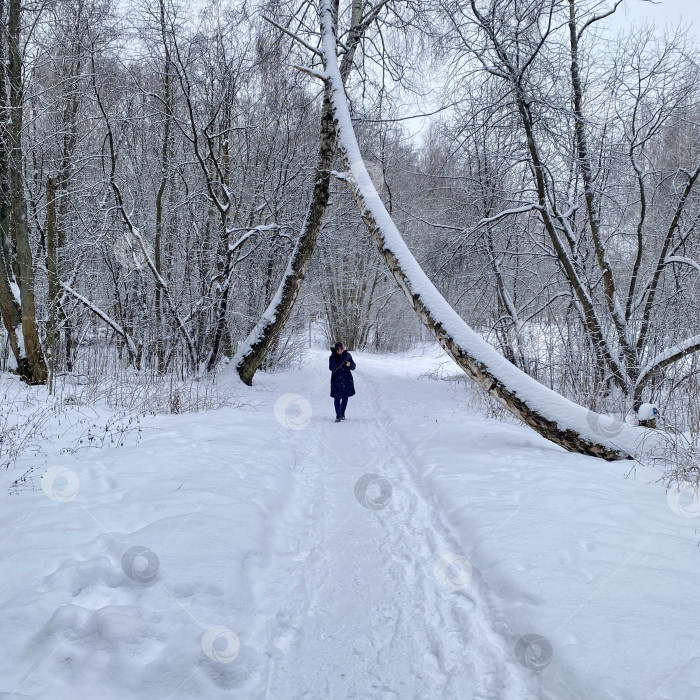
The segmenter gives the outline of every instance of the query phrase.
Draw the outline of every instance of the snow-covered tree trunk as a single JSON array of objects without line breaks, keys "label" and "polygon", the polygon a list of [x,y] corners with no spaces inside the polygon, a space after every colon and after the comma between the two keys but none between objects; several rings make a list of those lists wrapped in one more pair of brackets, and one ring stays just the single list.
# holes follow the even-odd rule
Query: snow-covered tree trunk
[{"label": "snow-covered tree trunk", "polygon": [[[591,19],[581,30],[578,26],[577,11],[575,0],[569,0],[569,25],[571,60],[570,68],[573,97],[573,107],[575,127],[576,160],[583,184],[589,226],[597,263],[601,273],[606,303],[609,313],[617,334],[617,341],[626,360],[626,373],[631,381],[635,381],[638,370],[638,357],[630,337],[627,321],[619,299],[616,280],[603,237],[596,191],[594,184],[594,175],[586,131],[586,120],[583,107],[584,101],[583,81],[581,75],[579,41],[581,34],[592,22],[607,16],[606,14]],[[627,381],[625,388],[630,385]]]},{"label": "snow-covered tree trunk", "polygon": [[[330,174],[336,150],[336,133],[328,86],[325,87],[321,117],[318,158],[315,173],[314,188],[300,236],[297,240],[289,260],[285,273],[276,293],[261,318],[237,351],[233,359],[234,366],[243,382],[250,385],[255,373],[277,341],[293,309],[307,271],[322,225],[329,198],[330,184]],[[353,0],[352,7],[351,28],[347,40],[348,48],[339,71],[343,83],[347,80],[356,48],[368,23],[362,21],[363,0]]]},{"label": "snow-covered tree trunk", "polygon": [[4,232],[0,228],[0,245],[0,300],[0,313],[9,337],[9,342],[17,367],[18,374],[26,380],[31,380],[31,370],[24,345],[21,324],[21,308],[17,294],[18,290],[10,264],[8,255],[9,247]]},{"label": "snow-covered tree trunk", "polygon": [[1,216],[3,257],[2,271],[3,279],[0,288],[3,318],[10,337],[19,375],[27,382],[33,384],[44,384],[47,379],[47,371],[36,320],[33,259],[27,217],[27,206],[24,188],[22,153],[23,109],[23,90],[21,40],[21,0],[9,0],[5,40],[7,55],[5,64],[2,69],[6,74],[7,102],[3,91],[3,110],[10,113],[3,126],[4,172],[2,212]]},{"label": "snow-covered tree trunk", "polygon": [[328,87],[325,89],[323,102],[319,143],[319,151],[313,192],[301,233],[296,242],[281,283],[275,295],[261,318],[237,351],[233,360],[235,368],[243,382],[250,385],[254,375],[275,343],[290,316],[307,271],[321,228],[329,197],[331,170],[336,147],[336,137]]},{"label": "snow-covered tree trunk", "polygon": [[[11,197],[9,177],[9,150],[10,146],[6,137],[9,131],[9,106],[6,102],[6,84],[4,68],[0,68],[0,96],[2,112],[2,120],[0,124],[0,312],[5,327],[8,333],[10,346],[16,363],[18,374],[23,377],[31,377],[31,372],[24,345],[21,326],[21,311],[17,286],[12,265],[13,256],[10,235],[11,207]],[[0,36],[0,60],[5,64],[6,39],[4,32]],[[4,21],[3,0],[0,0],[0,16]]]},{"label": "snow-covered tree trunk", "polygon": [[597,420],[596,415],[547,388],[515,367],[472,330],[446,301],[425,274],[410,251],[376,191],[362,158],[353,129],[343,82],[338,65],[334,7],[331,0],[322,0],[320,7],[321,42],[326,81],[330,88],[331,101],[338,134],[338,145],[348,169],[346,178],[367,227],[395,279],[425,326],[465,373],[516,416],[543,436],[568,450],[609,460],[625,458],[633,451],[641,431],[621,425],[617,439],[606,438],[596,430]]}]

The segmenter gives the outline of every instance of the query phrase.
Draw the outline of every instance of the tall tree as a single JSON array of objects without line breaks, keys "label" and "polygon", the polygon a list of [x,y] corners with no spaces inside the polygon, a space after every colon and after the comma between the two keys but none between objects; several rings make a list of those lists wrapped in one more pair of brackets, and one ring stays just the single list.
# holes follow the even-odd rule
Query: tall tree
[{"label": "tall tree", "polygon": [[[3,115],[0,136],[1,145],[0,162],[2,186],[0,206],[0,236],[2,240],[2,262],[0,273],[0,305],[17,366],[18,374],[29,384],[44,384],[47,379],[47,369],[37,325],[34,286],[34,271],[23,174],[23,147],[22,143],[24,100],[21,21],[22,15],[21,0],[9,0],[5,28],[0,49],[3,53],[1,94]],[[0,15],[4,12],[4,1],[0,6]]]}]

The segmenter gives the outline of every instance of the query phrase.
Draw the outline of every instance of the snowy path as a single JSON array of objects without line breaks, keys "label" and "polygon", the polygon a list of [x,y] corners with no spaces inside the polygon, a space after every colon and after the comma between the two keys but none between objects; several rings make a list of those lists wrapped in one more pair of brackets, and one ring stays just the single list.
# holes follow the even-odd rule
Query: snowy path
[{"label": "snowy path", "polygon": [[[391,357],[356,354],[358,395],[350,400],[347,422],[334,424],[324,351],[311,352],[302,370],[260,376],[253,388],[239,389],[246,406],[184,416],[159,416],[138,446],[62,455],[57,441],[48,467],[63,473],[51,488],[3,498],[0,514],[0,700],[132,700],[304,699],[591,700],[695,700],[700,697],[700,555],[697,545],[700,508],[666,495],[655,475],[636,468],[636,478],[625,478],[630,466],[565,453],[522,426],[486,419],[465,404],[465,386],[423,377],[445,359],[430,349]],[[545,636],[544,656],[523,658],[521,639]],[[3,489],[28,465],[3,474]]]},{"label": "snowy path", "polygon": [[[376,372],[366,369],[357,373],[362,392],[350,402],[346,423],[332,423],[332,407],[325,380],[307,395],[315,418],[302,430],[282,430],[304,470],[296,475],[296,501],[290,508],[294,514],[279,529],[273,570],[265,573],[273,585],[264,595],[263,618],[275,620],[273,637],[263,643],[280,650],[269,669],[266,697],[323,698],[393,698],[448,697],[487,700],[504,697],[505,688],[513,684],[512,672],[502,660],[510,656],[502,640],[490,629],[488,613],[468,570],[443,567],[446,577],[441,584],[434,567],[446,555],[461,556],[458,542],[416,488],[412,472],[417,466],[412,450],[397,440],[391,425],[406,407],[393,405],[390,414],[380,401]],[[377,484],[369,486],[369,496],[378,498],[377,509],[362,506],[355,495],[355,485],[367,472],[384,478],[385,494]]]}]

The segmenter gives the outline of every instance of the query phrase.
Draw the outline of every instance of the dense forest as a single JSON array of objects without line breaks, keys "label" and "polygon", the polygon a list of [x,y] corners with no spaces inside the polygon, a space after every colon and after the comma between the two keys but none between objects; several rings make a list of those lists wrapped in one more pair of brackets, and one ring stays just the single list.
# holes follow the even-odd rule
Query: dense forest
[{"label": "dense forest", "polygon": [[[453,310],[518,369],[585,408],[625,417],[647,402],[658,406],[667,426],[695,432],[700,418],[698,371],[700,286],[698,244],[700,155],[699,48],[681,31],[665,33],[646,28],[614,36],[606,24],[620,4],[589,0],[476,0],[456,2],[246,3],[208,0],[194,5],[167,0],[119,3],[102,0],[2,1],[0,97],[0,309],[0,368],[16,372],[29,384],[54,384],[76,374],[92,378],[128,369],[138,376],[205,377],[231,361],[248,384],[257,369],[288,365],[302,355],[312,328],[355,349],[395,352],[440,335],[441,319],[427,318],[391,261],[362,202],[364,176],[425,274]],[[340,84],[363,161],[359,171],[347,156],[329,64],[329,32]],[[520,416],[503,377],[479,381]],[[323,9],[333,16],[324,30]]]}]

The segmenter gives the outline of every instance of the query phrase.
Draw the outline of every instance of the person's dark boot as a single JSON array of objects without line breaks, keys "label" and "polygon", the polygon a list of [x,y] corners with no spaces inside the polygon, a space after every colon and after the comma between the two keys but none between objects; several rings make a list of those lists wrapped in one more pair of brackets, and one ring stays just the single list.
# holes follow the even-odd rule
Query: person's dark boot
[{"label": "person's dark boot", "polygon": [[342,420],[340,416],[337,416],[335,420],[336,423],[341,421]]},{"label": "person's dark boot", "polygon": [[346,419],[345,416],[346,415],[342,415],[339,417],[341,418],[339,419],[344,421]]}]

